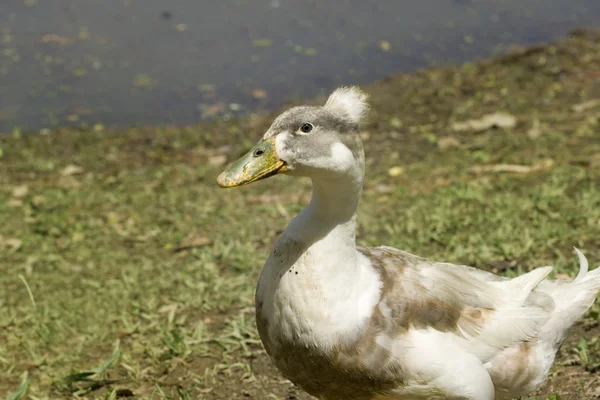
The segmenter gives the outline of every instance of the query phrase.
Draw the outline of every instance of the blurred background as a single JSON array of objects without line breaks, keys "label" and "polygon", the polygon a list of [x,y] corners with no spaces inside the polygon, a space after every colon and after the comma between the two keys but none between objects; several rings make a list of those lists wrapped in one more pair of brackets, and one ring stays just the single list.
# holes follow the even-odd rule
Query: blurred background
[{"label": "blurred background", "polygon": [[600,0],[426,0],[409,2],[392,0],[225,0],[215,1],[183,0],[176,1],[156,0],[3,0],[0,4],[0,132],[29,131],[68,125],[122,126],[166,124],[192,124],[202,120],[273,108],[286,100],[323,94],[338,85],[368,83],[397,72],[407,72],[418,68],[460,62],[507,52],[514,45],[529,45],[559,38],[574,27],[598,26],[600,22]]}]

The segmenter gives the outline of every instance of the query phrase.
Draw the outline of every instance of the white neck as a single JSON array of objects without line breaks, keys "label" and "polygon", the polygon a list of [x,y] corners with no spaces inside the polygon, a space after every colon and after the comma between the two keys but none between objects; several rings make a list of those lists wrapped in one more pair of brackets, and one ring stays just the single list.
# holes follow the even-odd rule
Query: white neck
[{"label": "white neck", "polygon": [[289,225],[285,233],[294,239],[304,243],[313,251],[317,251],[323,246],[331,251],[337,249],[347,255],[355,254],[355,233],[357,217],[357,212],[362,184],[362,179],[353,180],[340,178],[313,178],[313,191],[310,203]]}]

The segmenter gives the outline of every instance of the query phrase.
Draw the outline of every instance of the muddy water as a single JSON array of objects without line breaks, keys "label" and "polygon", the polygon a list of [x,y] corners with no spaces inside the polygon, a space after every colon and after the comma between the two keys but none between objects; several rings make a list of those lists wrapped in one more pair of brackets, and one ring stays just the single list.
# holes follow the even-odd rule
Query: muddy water
[{"label": "muddy water", "polygon": [[552,40],[579,26],[600,27],[600,0],[285,0],[51,0],[2,0],[0,4],[0,131],[34,130],[61,125],[97,124],[122,126],[169,123],[188,124],[207,118],[233,115],[272,107],[297,96],[313,96],[326,92],[337,85],[369,82],[390,74],[426,66],[460,62],[503,52],[512,44],[530,44]]}]

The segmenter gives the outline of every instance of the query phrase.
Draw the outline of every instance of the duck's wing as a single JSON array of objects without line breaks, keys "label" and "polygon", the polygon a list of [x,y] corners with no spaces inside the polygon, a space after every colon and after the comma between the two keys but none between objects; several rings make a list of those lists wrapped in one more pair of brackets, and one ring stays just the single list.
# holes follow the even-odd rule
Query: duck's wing
[{"label": "duck's wing", "polygon": [[488,360],[500,350],[519,342],[535,338],[540,328],[548,319],[554,305],[550,299],[533,292],[536,287],[550,273],[551,267],[539,268],[515,279],[504,279],[482,271],[446,263],[436,263],[390,247],[359,248],[382,277],[383,286],[381,301],[389,311],[389,318],[394,324],[394,329],[433,329],[438,331],[452,333],[465,349],[483,361]]}]

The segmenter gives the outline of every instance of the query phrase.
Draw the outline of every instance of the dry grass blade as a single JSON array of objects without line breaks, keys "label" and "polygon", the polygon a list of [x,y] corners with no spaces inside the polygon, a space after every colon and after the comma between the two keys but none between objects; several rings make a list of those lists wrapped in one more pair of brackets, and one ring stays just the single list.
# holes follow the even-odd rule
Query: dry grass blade
[{"label": "dry grass blade", "polygon": [[496,112],[491,114],[486,115],[478,119],[474,119],[460,122],[454,122],[451,127],[453,131],[459,132],[462,131],[469,131],[469,130],[477,132],[486,130],[492,128],[502,128],[509,129],[515,127],[517,122],[516,118],[514,116],[507,113]]},{"label": "dry grass blade", "polygon": [[175,252],[179,252],[193,248],[201,247],[213,244],[213,241],[209,237],[205,236],[190,236],[182,243],[174,249]]},{"label": "dry grass blade", "polygon": [[22,382],[16,392],[13,393],[8,395],[7,400],[19,400],[23,398],[26,394],[27,390],[29,386],[29,381],[27,372],[26,372],[23,377]]}]

